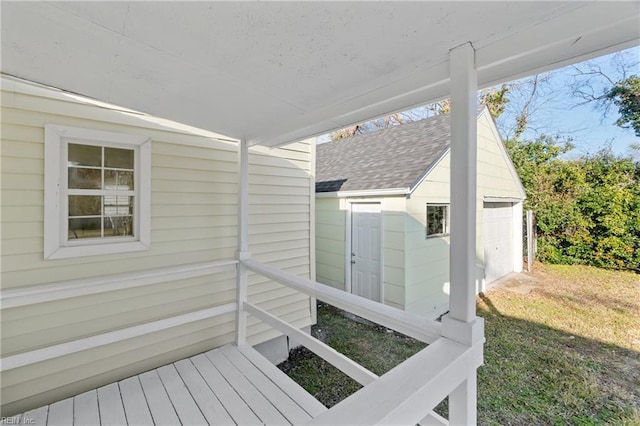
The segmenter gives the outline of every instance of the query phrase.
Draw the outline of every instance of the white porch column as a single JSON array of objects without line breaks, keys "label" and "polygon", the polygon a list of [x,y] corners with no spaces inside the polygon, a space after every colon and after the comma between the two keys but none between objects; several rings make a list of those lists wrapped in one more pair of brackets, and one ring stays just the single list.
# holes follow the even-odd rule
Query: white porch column
[{"label": "white porch column", "polygon": [[[476,317],[475,301],[476,291],[476,214],[477,202],[476,198],[477,160],[477,72],[475,68],[475,52],[470,42],[450,50],[451,133],[450,226],[450,312],[443,319],[442,336],[469,346],[482,345],[484,341],[483,320]],[[451,425],[474,425],[477,421],[477,367],[482,364],[481,354],[479,360],[469,361],[467,377],[449,396],[449,421]]]},{"label": "white porch column", "polygon": [[[237,260],[244,260],[250,258],[248,238],[248,160],[249,154],[247,140],[241,140],[238,146],[238,248],[236,254]],[[247,300],[248,272],[246,267],[239,262],[237,266],[236,289],[236,299],[238,304],[236,314],[236,344],[242,344],[246,342],[246,321],[247,315],[244,309],[244,303]]]},{"label": "white porch column", "polygon": [[477,75],[475,67],[475,51],[469,42],[450,50],[451,118],[451,134],[450,225],[450,317],[469,323],[475,318],[476,240],[476,173],[477,143]]}]

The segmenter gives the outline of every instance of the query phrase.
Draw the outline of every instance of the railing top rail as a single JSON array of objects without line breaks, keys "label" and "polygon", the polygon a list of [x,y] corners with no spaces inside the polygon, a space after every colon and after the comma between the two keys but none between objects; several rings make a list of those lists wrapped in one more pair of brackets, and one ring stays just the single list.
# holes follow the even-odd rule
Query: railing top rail
[{"label": "railing top rail", "polygon": [[287,286],[376,323],[427,343],[432,343],[441,337],[441,323],[385,305],[303,278],[251,259],[241,261],[246,267],[254,272]]}]

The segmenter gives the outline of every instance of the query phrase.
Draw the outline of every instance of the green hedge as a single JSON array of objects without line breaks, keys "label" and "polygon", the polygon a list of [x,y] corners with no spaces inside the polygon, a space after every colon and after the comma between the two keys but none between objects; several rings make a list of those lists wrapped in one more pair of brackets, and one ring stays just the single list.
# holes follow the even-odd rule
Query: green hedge
[{"label": "green hedge", "polygon": [[629,157],[616,156],[607,150],[572,160],[561,159],[562,154],[571,149],[571,145],[546,136],[533,141],[508,141],[506,145],[527,192],[526,209],[532,209],[536,217],[538,237],[538,260],[549,263],[570,264],[584,264],[607,268],[640,270],[640,164]]}]

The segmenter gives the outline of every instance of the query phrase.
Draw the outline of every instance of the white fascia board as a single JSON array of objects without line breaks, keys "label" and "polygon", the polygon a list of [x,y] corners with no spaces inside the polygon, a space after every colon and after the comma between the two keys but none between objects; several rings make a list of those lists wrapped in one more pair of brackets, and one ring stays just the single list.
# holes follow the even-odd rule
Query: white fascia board
[{"label": "white fascia board", "polygon": [[442,152],[439,156],[425,171],[416,181],[410,188],[408,196],[410,196],[426,178],[438,165],[450,152],[450,144]]},{"label": "white fascia board", "polygon": [[389,189],[358,190],[350,191],[345,191],[323,192],[316,193],[316,198],[340,198],[363,197],[400,196],[406,196],[410,194],[410,188],[391,188]]},{"label": "white fascia board", "polygon": [[524,198],[506,197],[488,196],[484,196],[483,198],[483,202],[494,203],[518,203],[522,202]]}]

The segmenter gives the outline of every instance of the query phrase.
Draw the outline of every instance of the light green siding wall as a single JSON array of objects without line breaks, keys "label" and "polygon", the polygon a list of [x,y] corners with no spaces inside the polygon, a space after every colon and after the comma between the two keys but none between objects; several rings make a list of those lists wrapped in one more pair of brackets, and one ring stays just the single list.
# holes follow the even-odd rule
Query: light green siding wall
[{"label": "light green siding wall", "polygon": [[[406,310],[429,317],[435,318],[448,310],[449,284],[449,237],[425,238],[426,203],[449,203],[450,157],[448,153],[427,176],[407,201],[406,230]],[[478,118],[478,165],[476,215],[476,246],[478,289],[484,273],[482,267],[484,255],[482,235],[482,220],[483,198],[488,197],[504,197],[520,199],[522,195],[518,179],[514,177],[501,147],[502,143],[488,112],[484,111]]]},{"label": "light green siding wall", "polygon": [[352,238],[347,233],[346,221],[348,217],[349,202],[381,201],[381,207],[383,218],[383,255],[384,303],[402,309],[404,305],[404,219],[405,197],[386,197],[381,199],[359,198],[326,198],[318,197],[316,201],[316,271],[317,281],[345,291],[346,274],[350,271],[345,271],[346,261],[345,251],[346,247],[346,238]]},{"label": "light green siding wall", "polygon": [[405,284],[406,298],[406,310],[431,318],[436,318],[448,309],[448,287],[449,247],[449,237],[442,237],[426,238],[426,203],[449,203],[450,157],[448,153],[427,176],[411,195],[407,202],[407,209],[405,219],[406,245],[406,280]]},{"label": "light green siding wall", "polygon": [[406,255],[405,251],[404,212],[406,208],[406,200],[404,196],[386,197],[382,199],[383,227],[383,258],[384,266],[383,270],[384,288],[384,303],[400,309],[404,309],[405,301],[405,272],[404,260]]},{"label": "light green siding wall", "polygon": [[329,285],[338,289],[345,290],[345,238],[346,226],[345,228],[346,214],[345,209],[340,206],[344,205],[344,201],[337,198],[317,198],[315,207],[316,211],[316,276],[318,282]]},{"label": "light green siding wall", "polygon": [[477,183],[479,196],[522,198],[521,188],[518,178],[513,175],[504,154],[505,151],[496,128],[488,112],[485,111],[479,118],[477,123],[478,137],[478,156],[477,154],[478,168]]},{"label": "light green siding wall", "polygon": [[[27,93],[2,91],[1,224],[1,277],[3,290],[77,279],[82,279],[234,258],[236,247],[237,223],[237,145],[182,126],[86,104],[60,94],[46,95],[41,89]],[[143,135],[152,137],[151,249],[143,252],[53,260],[43,260],[44,124],[55,124]],[[15,354],[230,302],[235,299],[235,272],[227,271],[206,276],[17,307],[2,310],[2,357]],[[234,316],[230,314],[24,367],[2,373],[2,415],[8,415],[59,399],[231,341],[234,334]],[[286,271],[308,278],[310,273],[310,220],[312,143],[306,141],[276,149],[250,148],[250,249],[254,257]],[[249,299],[299,327],[311,325],[309,298],[253,274],[250,278]],[[250,319],[249,340],[254,344],[277,336],[269,328]]]}]

